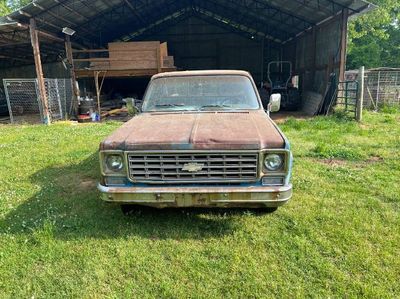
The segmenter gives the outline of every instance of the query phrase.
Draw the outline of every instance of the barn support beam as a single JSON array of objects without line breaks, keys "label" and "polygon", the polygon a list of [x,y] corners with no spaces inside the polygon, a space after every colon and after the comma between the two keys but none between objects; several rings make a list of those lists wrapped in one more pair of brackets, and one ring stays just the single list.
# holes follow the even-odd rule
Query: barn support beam
[{"label": "barn support beam", "polygon": [[68,61],[71,79],[72,89],[72,105],[70,113],[71,115],[76,116],[78,113],[78,98],[80,94],[78,89],[74,65],[72,48],[70,36],[66,34],[65,39],[65,48],[66,56]]},{"label": "barn support beam", "polygon": [[[101,102],[100,100],[102,87],[106,76],[107,75],[107,71],[94,71],[94,76],[96,92],[97,104],[98,116],[99,116],[98,120],[101,121]],[[101,73],[104,73],[103,77],[101,79],[101,83],[99,77]]]},{"label": "barn support beam", "polygon": [[312,60],[311,70],[312,74],[312,85],[314,85],[315,81],[316,72],[316,68],[317,60],[316,62],[317,56],[317,30],[316,26],[313,26],[312,29],[312,44],[311,48]]},{"label": "barn support beam", "polygon": [[339,80],[344,82],[345,78],[346,62],[347,42],[348,13],[348,9],[343,9],[342,14],[341,27],[341,31],[340,52],[340,59],[339,76]]},{"label": "barn support beam", "polygon": [[[61,38],[52,33],[42,30],[40,30],[36,29],[37,35],[41,37],[50,41],[56,41],[54,42],[64,43],[64,39]],[[7,17],[8,20],[16,22],[18,27],[24,30],[29,30],[30,32],[30,24],[27,24],[19,22],[11,18]],[[79,43],[75,42],[73,44],[75,48],[86,49],[87,47]],[[21,36],[20,40],[24,40],[26,38]],[[28,19],[33,19],[35,20],[32,16]],[[11,41],[15,40],[12,36]],[[11,34],[15,36],[15,32]],[[4,34],[0,34],[1,37]],[[61,28],[56,27],[59,29]]]},{"label": "barn support beam", "polygon": [[38,36],[38,32],[36,29],[36,24],[35,20],[31,17],[29,26],[30,32],[31,43],[32,45],[37,79],[39,94],[42,105],[44,122],[46,124],[50,124],[51,120],[49,110],[48,100],[45,87],[45,83],[43,73],[40,52],[39,41]]}]

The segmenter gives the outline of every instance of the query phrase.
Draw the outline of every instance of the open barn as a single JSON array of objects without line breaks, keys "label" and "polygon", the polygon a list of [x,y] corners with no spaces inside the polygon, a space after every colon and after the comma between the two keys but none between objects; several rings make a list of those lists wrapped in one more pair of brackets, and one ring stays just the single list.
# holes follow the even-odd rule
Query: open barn
[{"label": "open barn", "polygon": [[[27,94],[38,95],[39,100],[37,105],[43,120],[47,109],[53,118],[67,113],[79,97],[93,97],[99,105],[115,98],[141,98],[151,75],[172,70],[235,69],[249,71],[259,87],[280,89],[296,100],[286,110],[300,110],[312,115],[328,93],[330,86],[344,79],[346,57],[347,27],[348,19],[370,10],[373,5],[361,0],[170,0],[37,0],[0,20],[0,79],[5,79],[1,90],[12,89],[13,94],[21,103],[12,107],[14,115],[30,109],[23,106]],[[141,47],[147,53],[139,52]],[[50,93],[56,89],[56,96]],[[53,103],[56,97],[58,106]]]}]

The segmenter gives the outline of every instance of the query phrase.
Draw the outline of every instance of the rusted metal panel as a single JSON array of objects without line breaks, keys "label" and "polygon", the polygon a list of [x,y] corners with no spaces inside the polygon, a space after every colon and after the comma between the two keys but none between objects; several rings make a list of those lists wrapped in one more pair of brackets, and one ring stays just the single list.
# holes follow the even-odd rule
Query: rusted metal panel
[{"label": "rusted metal panel", "polygon": [[155,187],[106,187],[98,184],[98,188],[102,195],[103,201],[118,203],[126,203],[144,205],[160,208],[171,207],[186,207],[190,206],[195,207],[277,207],[282,205],[289,201],[292,195],[292,185],[276,187],[250,186],[246,187],[241,186],[221,187],[210,186],[188,187],[165,187],[161,188]]},{"label": "rusted metal panel", "polygon": [[[102,150],[160,150],[183,149],[239,149],[256,150],[268,148],[283,148],[285,145],[284,139],[276,129],[272,121],[267,117],[263,111],[253,111],[249,112],[214,112],[162,113],[145,113],[131,120],[102,142],[101,147]],[[170,122],[173,116],[174,121]]]},{"label": "rusted metal panel", "polygon": [[[326,23],[316,27],[300,36],[295,40],[296,44],[296,67],[295,72],[302,76],[303,87],[303,92],[310,91],[316,92],[323,94],[326,87],[330,72],[338,72],[341,58],[344,54],[341,40],[343,36],[343,18],[341,14],[334,17]],[[341,51],[343,52],[341,56]]]}]

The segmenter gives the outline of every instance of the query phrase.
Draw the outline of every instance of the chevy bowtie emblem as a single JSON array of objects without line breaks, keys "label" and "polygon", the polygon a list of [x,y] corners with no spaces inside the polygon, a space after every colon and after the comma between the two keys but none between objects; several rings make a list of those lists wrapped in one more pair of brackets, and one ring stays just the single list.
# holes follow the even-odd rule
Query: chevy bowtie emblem
[{"label": "chevy bowtie emblem", "polygon": [[204,166],[204,164],[196,163],[197,162],[192,162],[190,163],[185,163],[183,166],[182,171],[194,172],[198,172],[202,170]]}]

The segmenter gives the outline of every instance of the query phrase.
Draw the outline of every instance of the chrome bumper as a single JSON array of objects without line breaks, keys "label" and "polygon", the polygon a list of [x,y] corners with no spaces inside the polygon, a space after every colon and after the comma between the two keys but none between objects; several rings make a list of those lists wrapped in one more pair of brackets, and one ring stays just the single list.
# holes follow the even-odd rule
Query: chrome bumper
[{"label": "chrome bumper", "polygon": [[239,186],[219,187],[221,186],[177,187],[166,186],[156,187],[109,187],[98,184],[98,189],[102,194],[103,201],[125,204],[134,204],[150,206],[161,208],[168,207],[266,207],[277,207],[286,203],[292,197],[292,185],[272,187],[262,186],[251,186],[247,187]]}]

